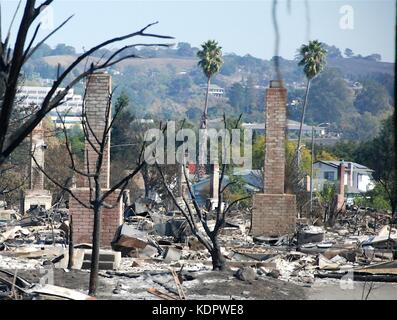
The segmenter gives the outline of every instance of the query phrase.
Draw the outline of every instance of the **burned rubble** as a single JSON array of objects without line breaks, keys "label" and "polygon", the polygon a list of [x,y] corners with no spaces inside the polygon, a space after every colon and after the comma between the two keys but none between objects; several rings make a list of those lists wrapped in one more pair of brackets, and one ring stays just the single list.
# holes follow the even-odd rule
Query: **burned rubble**
[{"label": "burned rubble", "polygon": [[[355,281],[397,282],[397,266],[395,262],[397,249],[397,229],[390,227],[384,214],[361,208],[355,211],[347,211],[340,216],[333,227],[314,226],[302,223],[298,226],[296,235],[275,237],[250,236],[250,212],[232,211],[226,225],[220,236],[220,241],[227,265],[236,281],[247,282],[253,286],[258,279],[275,279],[305,287],[312,285],[318,279],[340,279],[350,273]],[[161,287],[155,290],[150,287],[146,288],[151,295],[165,299],[184,299],[189,297],[189,288],[184,286],[191,280],[209,273],[211,269],[211,256],[184,225],[182,217],[176,212],[162,212],[156,208],[150,209],[144,214],[134,214],[127,219],[117,232],[112,243],[113,250],[100,250],[100,278],[116,280],[121,288],[134,279],[150,278]],[[52,268],[67,270],[68,254],[67,208],[56,212],[41,210],[35,213],[28,213],[32,218],[29,223],[24,215],[4,222],[0,230],[0,268],[7,277],[0,277],[2,298],[32,298],[32,294],[39,290],[31,290],[32,284],[17,285],[8,279],[25,270]],[[90,244],[75,244],[73,270],[88,270],[90,261]],[[155,279],[165,275],[179,280],[165,284]],[[80,298],[82,296],[64,293],[64,298]],[[57,295],[56,289],[49,287],[47,295]],[[52,220],[53,215],[60,217]]]}]

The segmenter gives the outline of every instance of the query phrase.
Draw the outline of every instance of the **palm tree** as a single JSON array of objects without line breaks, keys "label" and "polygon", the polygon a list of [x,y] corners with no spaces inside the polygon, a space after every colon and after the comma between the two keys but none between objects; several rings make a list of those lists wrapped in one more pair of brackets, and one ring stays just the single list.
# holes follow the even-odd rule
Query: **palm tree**
[{"label": "palm tree", "polygon": [[[219,46],[217,41],[213,40],[209,40],[202,45],[202,49],[197,52],[197,55],[199,59],[198,65],[203,71],[207,79],[207,88],[206,92],[205,105],[200,125],[200,129],[207,129],[208,125],[208,109],[209,91],[210,87],[211,79],[216,73],[218,73],[223,63],[222,54],[222,47]],[[201,151],[205,148],[205,143],[200,147]],[[201,152],[200,151],[201,157],[204,156],[204,152]],[[202,164],[204,163],[204,159],[200,159]],[[205,133],[205,137],[204,141],[207,141]]]},{"label": "palm tree", "polygon": [[207,88],[205,104],[205,108],[203,113],[202,120],[200,127],[201,129],[206,128],[207,124],[208,116],[208,100],[211,77],[218,73],[223,63],[222,54],[221,48],[215,40],[209,40],[202,45],[202,50],[198,51],[197,55],[199,59],[198,65],[202,68],[203,72],[207,78]]},{"label": "palm tree", "polygon": [[299,66],[303,66],[303,70],[307,79],[307,82],[305,95],[303,108],[301,117],[297,148],[297,152],[298,160],[299,162],[299,157],[300,147],[302,135],[302,129],[304,121],[306,111],[307,107],[308,96],[310,88],[311,82],[324,68],[325,64],[325,60],[327,52],[324,48],[323,44],[317,40],[312,40],[307,45],[303,44],[299,50],[299,56],[301,59],[298,64]]}]

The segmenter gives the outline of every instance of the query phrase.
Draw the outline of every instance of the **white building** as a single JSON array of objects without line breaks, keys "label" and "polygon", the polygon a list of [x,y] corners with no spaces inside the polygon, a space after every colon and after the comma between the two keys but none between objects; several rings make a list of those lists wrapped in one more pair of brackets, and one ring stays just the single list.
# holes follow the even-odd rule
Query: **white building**
[{"label": "white building", "polygon": [[[312,128],[314,131],[314,135],[317,137],[321,137],[325,135],[325,128],[323,127],[313,126],[315,127],[309,126],[311,125],[304,124],[302,128],[302,132],[303,136],[311,136],[312,132]],[[259,132],[265,132],[265,123],[243,123],[242,126],[244,129],[248,129],[255,130]],[[299,131],[300,126],[300,122],[299,122],[293,120],[289,120],[288,119],[287,124],[288,133],[294,133],[297,135]]]},{"label": "white building", "polygon": [[75,126],[81,126],[81,115],[77,115],[63,114],[60,113],[59,115],[57,114],[53,114],[50,116],[56,128],[62,128],[64,124],[66,129],[69,129]]},{"label": "white building", "polygon": [[[64,100],[63,100],[61,105],[56,108],[56,110],[51,111],[50,114],[51,118],[57,127],[61,126],[63,122],[59,118],[58,113],[61,115],[65,122],[65,126],[69,128],[77,124],[78,126],[81,122],[81,116],[83,101],[82,95],[75,94],[73,89],[70,89]],[[44,100],[46,96],[51,89],[51,87],[43,87],[23,86],[17,94],[18,105],[23,108],[27,108],[33,105],[40,106]],[[59,88],[56,92],[62,91],[65,88]]]},{"label": "white building", "polygon": [[[344,167],[345,167],[344,184],[347,188],[346,192],[349,194],[357,194],[364,193],[373,189],[374,185],[372,174],[373,171],[365,166],[352,162],[343,162]],[[325,183],[339,183],[338,176],[338,168],[343,161],[316,161],[314,164],[314,174],[313,187],[314,191],[322,191]]]},{"label": "white building", "polygon": [[[217,86],[219,85],[211,84],[209,88],[209,94],[215,97],[219,97],[217,98],[223,97],[225,93],[225,89],[221,87]],[[206,92],[207,88],[207,86],[205,85],[200,86],[204,89],[204,92]]]}]

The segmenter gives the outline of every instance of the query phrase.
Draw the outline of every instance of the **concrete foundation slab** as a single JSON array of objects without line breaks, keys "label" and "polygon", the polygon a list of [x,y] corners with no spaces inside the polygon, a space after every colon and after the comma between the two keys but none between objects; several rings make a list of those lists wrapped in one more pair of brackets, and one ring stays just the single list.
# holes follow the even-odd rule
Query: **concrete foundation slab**
[{"label": "concrete foundation slab", "polygon": [[[99,261],[99,270],[115,270],[119,267],[121,260],[121,253],[108,250],[100,250]],[[73,269],[90,269],[91,263],[91,249],[74,249]],[[69,258],[68,251],[66,250],[62,255],[62,259],[57,259],[60,260],[55,263],[55,268],[67,268]]]}]

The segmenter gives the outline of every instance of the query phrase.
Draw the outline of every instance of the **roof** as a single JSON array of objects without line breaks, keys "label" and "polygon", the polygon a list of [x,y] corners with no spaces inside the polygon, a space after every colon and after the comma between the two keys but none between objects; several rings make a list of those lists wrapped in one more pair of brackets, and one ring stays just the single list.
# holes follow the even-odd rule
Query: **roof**
[{"label": "roof", "polygon": [[339,167],[341,163],[343,163],[345,168],[348,170],[351,163],[353,166],[353,170],[359,171],[372,172],[373,172],[373,170],[363,165],[353,162],[349,161],[327,160],[319,160],[321,161],[316,161],[315,164],[318,163],[323,163],[332,167],[337,168]]},{"label": "roof", "polygon": [[[238,176],[242,178],[245,182],[248,185],[255,188],[261,188],[262,184],[262,180],[261,176],[262,176],[261,170],[243,169],[238,169],[234,172],[234,176]],[[210,184],[211,176],[208,176],[193,184],[193,188],[195,189],[199,189],[204,186]],[[223,184],[227,184],[230,180],[229,176],[225,174],[223,182]]]},{"label": "roof", "polygon": [[[225,89],[215,84],[210,84],[210,85],[209,89],[212,90],[223,90]],[[207,88],[207,85],[205,84],[201,84],[200,87],[203,88]]]},{"label": "roof", "polygon": [[[248,129],[265,130],[265,123],[244,123],[243,122],[242,127]],[[289,130],[299,130],[300,126],[300,122],[288,119],[287,122],[287,126]],[[309,131],[313,130],[311,125],[303,124],[303,128],[302,126],[303,131]],[[324,127],[320,127],[314,126],[314,131],[319,131],[324,130]]]}]

